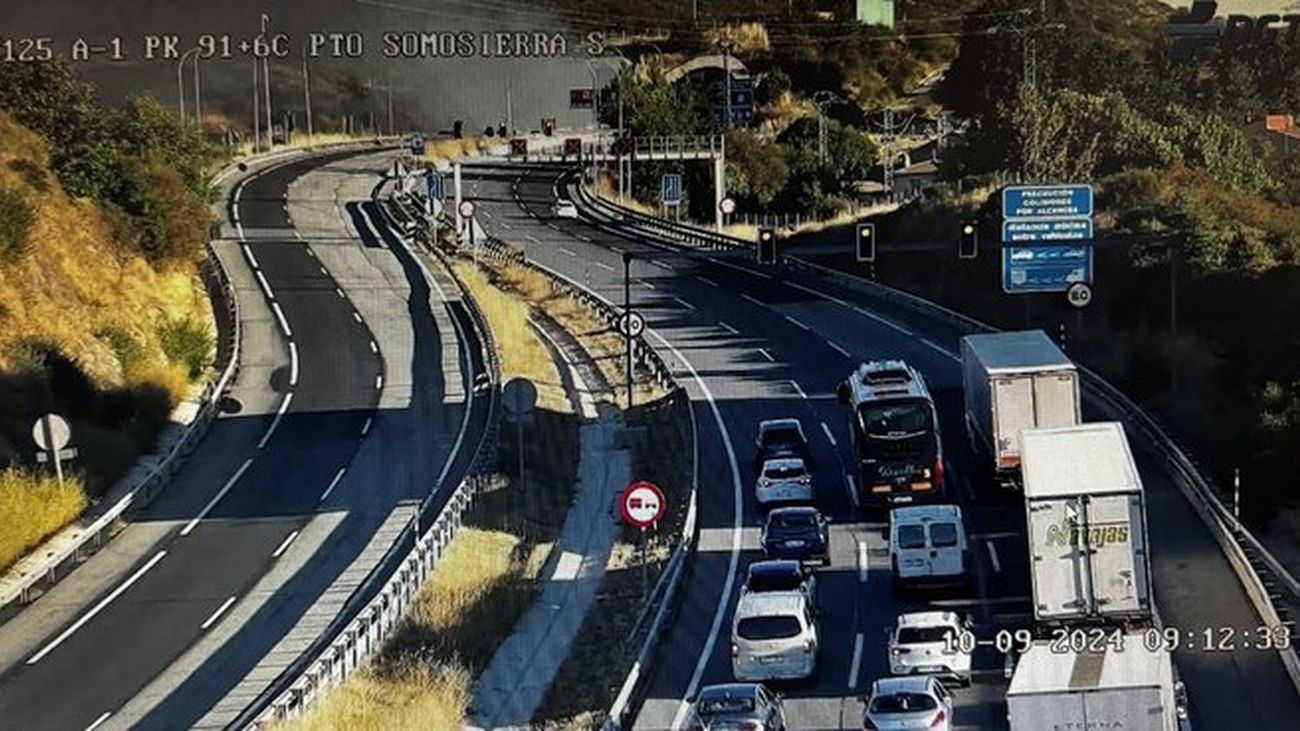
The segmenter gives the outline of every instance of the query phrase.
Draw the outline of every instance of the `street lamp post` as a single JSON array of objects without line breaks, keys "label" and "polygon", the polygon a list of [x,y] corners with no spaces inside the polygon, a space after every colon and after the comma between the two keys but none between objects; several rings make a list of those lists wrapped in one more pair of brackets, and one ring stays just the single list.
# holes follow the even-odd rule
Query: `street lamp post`
[{"label": "street lamp post", "polygon": [[[268,149],[274,146],[271,99],[271,85],[269,71],[268,51],[262,58],[262,64],[265,99],[265,114]],[[265,40],[270,16],[261,14],[261,31],[259,38]]]},{"label": "street lamp post", "polygon": [[302,47],[302,72],[304,93],[305,113],[305,119],[308,139],[314,135],[309,73],[306,53],[307,47],[304,43]]},{"label": "street lamp post", "polygon": [[258,76],[258,66],[257,59],[253,57],[252,68],[253,73],[252,82],[252,110],[253,152],[258,152],[260,149],[260,118],[259,99]]},{"label": "street lamp post", "polygon": [[[197,46],[182,53],[178,61],[177,68],[178,102],[178,112],[182,121],[186,119],[185,104],[185,94],[183,84],[183,68],[186,61],[191,55],[195,55],[199,53],[201,49]],[[197,120],[198,98],[198,79],[197,58],[196,56],[194,73],[196,102],[196,118]]]}]

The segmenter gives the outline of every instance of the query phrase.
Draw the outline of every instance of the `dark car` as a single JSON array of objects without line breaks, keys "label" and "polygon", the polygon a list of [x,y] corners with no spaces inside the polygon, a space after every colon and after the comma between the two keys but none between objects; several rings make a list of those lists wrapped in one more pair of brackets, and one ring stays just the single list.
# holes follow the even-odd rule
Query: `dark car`
[{"label": "dark car", "polygon": [[694,702],[693,715],[688,729],[692,731],[786,731],[786,720],[781,696],[766,689],[761,683],[729,683],[704,687]]},{"label": "dark car", "polygon": [[790,591],[800,591],[808,598],[809,604],[816,608],[817,583],[815,573],[805,568],[798,560],[766,560],[755,562],[749,565],[742,593],[751,593]]},{"label": "dark car", "polygon": [[768,515],[762,530],[760,542],[766,557],[770,559],[784,559],[795,560],[805,564],[830,565],[828,520],[816,508],[806,507],[775,508]]},{"label": "dark car", "polygon": [[808,441],[800,421],[795,418],[784,418],[760,421],[755,441],[754,470],[758,472],[765,461],[775,458],[794,457],[801,458],[810,471],[815,467]]}]

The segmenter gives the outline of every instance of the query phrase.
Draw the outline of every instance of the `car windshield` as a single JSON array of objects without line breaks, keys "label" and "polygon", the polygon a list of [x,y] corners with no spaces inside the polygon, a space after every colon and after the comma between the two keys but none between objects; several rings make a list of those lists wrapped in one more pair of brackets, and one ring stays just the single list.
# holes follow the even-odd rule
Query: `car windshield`
[{"label": "car windshield", "polygon": [[801,626],[797,617],[792,615],[767,615],[743,618],[738,622],[736,632],[739,637],[748,640],[766,640],[790,638],[799,635],[801,631]]},{"label": "car windshield", "polygon": [[701,714],[712,714],[750,712],[755,709],[756,703],[754,697],[736,697],[728,694],[713,696],[701,696],[697,704],[697,711]]},{"label": "car windshield", "polygon": [[882,435],[922,432],[930,429],[930,417],[929,410],[925,404],[917,402],[905,402],[885,404],[865,404],[858,409],[863,430],[869,434]]},{"label": "car windshield", "polygon": [[803,442],[799,430],[792,427],[775,427],[764,430],[761,437],[761,443],[765,448],[774,449],[792,448],[799,445]]},{"label": "car windshield", "polygon": [[930,627],[904,627],[899,629],[897,643],[905,645],[909,644],[942,643],[948,635],[953,633],[953,628],[942,626],[932,626]]},{"label": "car windshield", "polygon": [[794,570],[783,570],[770,570],[754,571],[749,574],[746,585],[749,590],[757,592],[766,591],[781,591],[795,589],[801,585],[804,578],[801,572]]},{"label": "car windshield", "polygon": [[769,528],[781,530],[795,530],[808,529],[816,527],[817,522],[814,514],[810,513],[780,514],[774,512],[770,517],[769,524]]},{"label": "car windshield", "polygon": [[786,480],[795,479],[804,476],[808,473],[801,462],[781,462],[779,463],[770,463],[764,467],[763,476],[774,480]]},{"label": "car windshield", "polygon": [[928,694],[903,692],[872,697],[869,708],[871,713],[880,714],[913,713],[933,710],[937,708],[937,701]]},{"label": "car windshield", "polygon": [[897,539],[898,547],[904,549],[911,549],[924,548],[926,545],[925,533],[923,525],[908,525],[900,526],[897,531]]},{"label": "car windshield", "polygon": [[956,524],[947,522],[930,524],[930,534],[932,545],[939,548],[956,546],[958,542],[958,533]]}]

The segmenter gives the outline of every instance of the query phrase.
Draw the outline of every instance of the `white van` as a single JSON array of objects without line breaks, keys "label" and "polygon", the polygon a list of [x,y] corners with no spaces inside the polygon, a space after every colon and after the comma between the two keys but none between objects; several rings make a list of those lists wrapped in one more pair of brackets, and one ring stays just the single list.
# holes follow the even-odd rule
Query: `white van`
[{"label": "white van", "polygon": [[740,681],[758,681],[808,678],[814,674],[819,650],[819,637],[815,614],[802,591],[772,592],[746,593],[740,596],[733,620],[731,652],[734,677]]},{"label": "white van", "polygon": [[927,584],[964,583],[968,582],[968,545],[960,508],[955,505],[927,505],[895,508],[890,515],[890,548],[895,585],[928,583]]}]

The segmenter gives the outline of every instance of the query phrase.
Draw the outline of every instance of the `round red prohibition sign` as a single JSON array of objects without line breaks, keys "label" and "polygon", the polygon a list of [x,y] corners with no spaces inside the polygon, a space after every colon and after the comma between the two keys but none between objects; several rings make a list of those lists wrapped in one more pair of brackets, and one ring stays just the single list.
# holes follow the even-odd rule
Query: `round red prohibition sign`
[{"label": "round red prohibition sign", "polygon": [[657,524],[666,510],[666,503],[662,490],[654,484],[646,481],[631,483],[623,492],[620,502],[623,519],[627,524],[644,530]]}]

